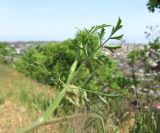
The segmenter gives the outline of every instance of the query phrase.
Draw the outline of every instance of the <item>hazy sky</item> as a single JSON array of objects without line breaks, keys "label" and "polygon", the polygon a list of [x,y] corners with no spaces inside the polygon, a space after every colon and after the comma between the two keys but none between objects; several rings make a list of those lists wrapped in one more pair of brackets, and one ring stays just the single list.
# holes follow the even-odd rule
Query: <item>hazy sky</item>
[{"label": "hazy sky", "polygon": [[76,27],[80,28],[89,27],[93,25],[101,24],[105,23],[110,24],[115,24],[119,16],[122,20],[123,28],[120,32],[124,34],[124,39],[128,42],[146,42],[144,33],[146,25],[155,25],[160,24],[160,12],[153,13],[149,13],[146,7],[147,0],[0,0],[0,41],[5,41],[3,40],[12,41],[21,40],[25,41],[32,40],[62,40],[74,37],[74,35],[76,32]]}]

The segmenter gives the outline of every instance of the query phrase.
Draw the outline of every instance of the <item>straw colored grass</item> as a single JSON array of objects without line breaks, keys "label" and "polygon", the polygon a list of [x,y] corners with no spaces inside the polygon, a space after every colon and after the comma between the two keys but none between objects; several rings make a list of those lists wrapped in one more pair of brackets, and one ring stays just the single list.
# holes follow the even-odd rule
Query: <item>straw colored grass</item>
[{"label": "straw colored grass", "polygon": [[[0,65],[0,113],[0,133],[13,133],[17,131],[17,129],[21,128],[25,126],[29,123],[31,122],[42,114],[42,111],[37,108],[38,109],[31,109],[27,104],[23,104],[21,103],[19,98],[21,94],[20,92],[24,91],[30,95],[28,96],[32,96],[45,95],[43,96],[54,98],[55,94],[54,90],[48,86],[43,85],[27,77],[8,66]],[[38,132],[43,132],[43,130],[53,131],[53,126],[51,127],[43,129]],[[54,130],[55,128],[57,131],[57,127],[54,126]]]}]

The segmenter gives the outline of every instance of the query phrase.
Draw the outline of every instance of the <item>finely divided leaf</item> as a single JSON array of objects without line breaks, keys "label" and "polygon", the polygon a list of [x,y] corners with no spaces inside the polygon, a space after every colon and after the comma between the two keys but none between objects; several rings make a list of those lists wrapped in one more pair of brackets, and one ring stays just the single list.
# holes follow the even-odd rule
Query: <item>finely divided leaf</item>
[{"label": "finely divided leaf", "polygon": [[124,35],[120,35],[118,36],[113,37],[109,38],[112,39],[121,40],[123,36]]},{"label": "finely divided leaf", "polygon": [[105,48],[111,51],[112,52],[113,52],[118,49],[122,47],[120,46],[102,46]]}]

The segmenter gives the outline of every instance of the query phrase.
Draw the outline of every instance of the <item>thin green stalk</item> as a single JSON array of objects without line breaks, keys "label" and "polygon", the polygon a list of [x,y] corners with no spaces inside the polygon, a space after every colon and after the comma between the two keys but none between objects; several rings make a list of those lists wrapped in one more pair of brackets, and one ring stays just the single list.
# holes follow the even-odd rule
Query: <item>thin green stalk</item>
[{"label": "thin green stalk", "polygon": [[[71,115],[59,118],[56,118],[42,122],[40,123],[41,122],[36,122],[32,124],[32,129],[30,128],[26,128],[27,131],[25,132],[28,132],[34,130],[39,127],[42,126],[50,125],[53,124],[63,122],[69,121],[80,118],[89,117],[95,118],[100,120],[101,121],[101,125],[104,132],[105,128],[104,130],[104,123],[103,119],[100,115],[93,113],[81,113],[79,114]],[[20,132],[18,133],[21,133],[22,131]],[[23,129],[23,131],[23,133],[24,131]]]},{"label": "thin green stalk", "polygon": [[67,80],[66,85],[70,84],[71,80],[74,78],[74,74],[77,67],[78,62],[77,58],[72,65],[71,68],[69,75]]},{"label": "thin green stalk", "polygon": [[76,59],[72,65],[68,78],[68,79],[63,89],[58,95],[55,99],[54,101],[50,106],[39,119],[25,128],[19,131],[19,133],[25,133],[30,131],[37,127],[38,125],[44,123],[45,120],[46,122],[46,120],[55,110],[58,106],[62,100],[64,96],[66,91],[68,88],[70,83],[73,78],[74,73],[77,67],[78,62],[77,59]]},{"label": "thin green stalk", "polygon": [[84,90],[84,91],[92,93],[103,96],[110,97],[118,97],[123,95],[117,94],[107,94],[96,92],[94,91],[81,88],[78,89],[83,90]]},{"label": "thin green stalk", "polygon": [[75,72],[72,77],[73,80],[75,77],[82,67],[88,60],[88,58],[84,60],[80,65]]}]

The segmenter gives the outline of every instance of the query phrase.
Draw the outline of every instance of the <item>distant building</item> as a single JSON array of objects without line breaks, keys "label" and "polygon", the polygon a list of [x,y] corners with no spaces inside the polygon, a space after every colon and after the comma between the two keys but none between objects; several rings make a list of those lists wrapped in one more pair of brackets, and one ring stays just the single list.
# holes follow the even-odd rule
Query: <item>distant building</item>
[{"label": "distant building", "polygon": [[16,50],[16,54],[21,54],[21,49],[19,48],[14,49]]}]

